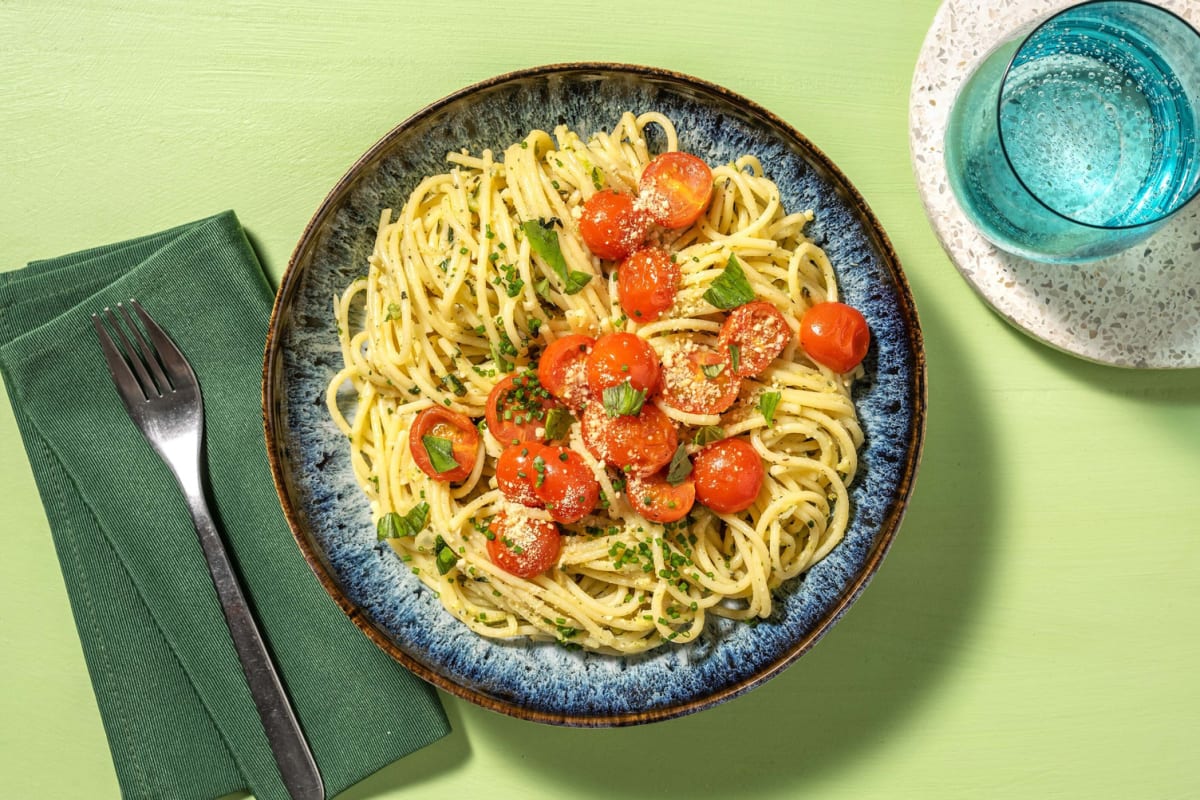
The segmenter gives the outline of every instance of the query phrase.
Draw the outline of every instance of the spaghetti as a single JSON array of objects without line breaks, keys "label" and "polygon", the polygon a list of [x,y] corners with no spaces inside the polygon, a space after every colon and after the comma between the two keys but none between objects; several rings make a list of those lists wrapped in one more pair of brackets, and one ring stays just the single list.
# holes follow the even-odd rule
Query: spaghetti
[{"label": "spaghetti", "polygon": [[[823,558],[842,539],[850,516],[848,485],[855,475],[862,436],[849,390],[857,369],[841,374],[815,362],[797,342],[798,320],[810,306],[839,298],[834,271],[824,252],[803,234],[813,213],[784,211],[779,191],[752,154],[712,169],[712,200],[694,225],[649,234],[679,275],[673,303],[658,319],[640,324],[622,311],[616,270],[606,271],[578,234],[581,208],[603,189],[635,193],[650,157],[647,127],[660,128],[668,152],[679,149],[675,126],[660,113],[624,114],[613,130],[584,139],[564,126],[530,133],[495,160],[491,151],[449,153],[449,171],[422,179],[398,214],[383,211],[369,270],[334,301],[345,367],[329,383],[327,407],[349,442],[353,468],[386,540],[455,617],[483,636],[549,639],[601,652],[630,653],[698,637],[710,615],[748,621],[769,616],[773,591]],[[482,420],[492,391],[506,376],[533,368],[548,345],[569,335],[637,334],[659,356],[665,377],[695,348],[716,349],[726,312],[710,301],[734,263],[757,299],[778,309],[787,323],[779,354],[759,374],[741,378],[731,407],[718,413],[689,410],[666,394],[643,399],[671,420],[685,456],[695,457],[707,440],[736,438],[751,445],[764,466],[761,489],[746,510],[721,514],[699,504],[677,522],[655,523],[642,514],[623,473],[606,463],[572,416],[562,439],[596,478],[602,501],[576,522],[560,523],[561,548],[551,567],[523,578],[496,564],[487,549],[497,515],[529,525],[550,525],[551,512],[513,501],[498,485],[496,463],[507,447]],[[456,482],[436,479],[415,461],[412,428],[419,412],[439,407],[478,422],[480,445]],[[539,248],[530,221],[557,233],[559,258]]]}]

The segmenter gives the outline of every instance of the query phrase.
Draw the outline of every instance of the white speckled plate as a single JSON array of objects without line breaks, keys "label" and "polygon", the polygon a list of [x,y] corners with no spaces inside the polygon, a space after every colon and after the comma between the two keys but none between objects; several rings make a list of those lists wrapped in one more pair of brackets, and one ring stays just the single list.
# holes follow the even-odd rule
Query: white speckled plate
[{"label": "white speckled plate", "polygon": [[[623,65],[581,64],[537,68],[488,80],[435,103],[394,129],[356,163],[325,200],[303,234],[281,284],[268,338],[264,379],[267,448],[283,508],[302,551],[331,595],[368,636],[408,668],[445,690],[489,708],[526,719],[577,726],[626,725],[692,713],[745,691],[778,673],[814,645],[858,596],[881,563],[901,520],[918,466],[925,416],[925,368],[920,329],[906,280],[886,236],[854,187],[812,143],[764,109],[719,87],[667,71]],[[742,153],[755,152],[778,184],[787,208],[813,208],[816,216],[808,231],[825,249],[835,266],[845,298],[866,315],[873,339],[854,398],[866,437],[851,495],[852,517],[845,539],[809,572],[780,586],[772,615],[755,626],[715,620],[697,641],[625,658],[568,650],[548,642],[484,639],[456,620],[391,551],[377,546],[369,505],[354,479],[348,446],[323,406],[326,386],[341,365],[331,298],[366,268],[381,207],[398,208],[421,176],[444,170],[447,150],[496,148],[560,121],[584,133],[612,126],[624,109],[664,111],[677,122],[682,148],[720,164]]]},{"label": "white speckled plate", "polygon": [[[1005,319],[1044,343],[1091,361],[1132,368],[1200,368],[1200,202],[1190,203],[1148,241],[1108,259],[1081,265],[1055,265],[1028,261],[996,249],[967,220],[948,184],[943,155],[943,140],[951,106],[960,86],[984,57],[1016,31],[1077,2],[1073,0],[993,0],[983,9],[976,0],[945,0],[936,15],[917,62],[910,98],[910,146],[916,178],[929,219],[946,252],[968,283]],[[1158,4],[1200,27],[1200,4],[1192,0],[1164,0]]]}]

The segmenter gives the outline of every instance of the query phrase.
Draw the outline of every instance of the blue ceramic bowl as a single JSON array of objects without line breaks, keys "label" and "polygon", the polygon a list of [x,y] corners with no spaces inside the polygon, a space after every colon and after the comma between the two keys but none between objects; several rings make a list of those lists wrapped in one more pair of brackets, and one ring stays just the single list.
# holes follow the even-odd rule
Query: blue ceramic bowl
[{"label": "blue ceramic bowl", "polygon": [[[427,107],[394,129],[354,164],[321,205],[296,246],[273,310],[264,368],[264,407],[267,446],[281,503],[299,546],[328,592],[372,640],[411,670],[446,691],[491,709],[540,722],[584,726],[622,725],[664,719],[700,710],[745,691],[778,673],[814,645],[855,599],[878,567],[900,524],[918,465],[924,432],[925,370],[921,336],[909,288],[887,237],[857,191],[828,158],[789,125],[743,97],[690,77],[651,68],[606,64],[563,64],[510,73],[467,88]],[[382,207],[399,208],[422,176],[445,170],[445,153],[461,147],[499,151],[531,130],[563,123],[584,134],[612,127],[623,110],[665,112],[678,127],[681,147],[714,164],[755,153],[782,191],[786,209],[815,209],[809,231],[835,264],[845,300],[864,312],[874,337],[863,379],[855,386],[855,400],[866,435],[853,495],[852,521],[844,541],[811,571],[781,587],[772,618],[754,626],[715,620],[698,641],[628,658],[569,650],[552,644],[484,639],[460,624],[389,551],[378,549],[367,502],[354,480],[345,440],[328,417],[323,400],[327,383],[341,364],[331,301],[365,267]]]}]

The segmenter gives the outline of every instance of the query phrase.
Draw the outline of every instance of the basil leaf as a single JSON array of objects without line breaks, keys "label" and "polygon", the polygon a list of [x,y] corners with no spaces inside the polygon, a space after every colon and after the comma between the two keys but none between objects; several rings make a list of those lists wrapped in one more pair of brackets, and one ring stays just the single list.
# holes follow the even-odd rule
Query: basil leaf
[{"label": "basil leaf", "polygon": [[381,517],[377,524],[377,535],[379,540],[416,536],[425,526],[428,520],[429,506],[426,502],[422,502],[408,511],[404,516],[394,512],[390,512]]},{"label": "basil leaf", "polygon": [[[534,253],[545,261],[564,284],[564,292],[569,295],[579,293],[594,276],[580,271],[569,270],[562,252],[557,231],[541,220],[529,220],[522,223],[521,227]],[[535,283],[535,291],[541,292]]]},{"label": "basil leaf", "polygon": [[776,409],[781,398],[781,392],[766,392],[759,397],[758,409],[762,414],[769,426],[773,426],[773,421]]},{"label": "basil leaf", "polygon": [[738,373],[740,365],[740,347],[735,344],[730,344],[729,346],[731,370],[735,375]]},{"label": "basil leaf", "polygon": [[645,391],[632,389],[631,381],[627,380],[618,385],[605,388],[602,393],[602,402],[608,417],[625,416],[635,416],[641,412],[645,398]]},{"label": "basil leaf", "polygon": [[696,433],[693,440],[693,444],[697,446],[703,446],[713,442],[723,440],[726,436],[724,429],[719,426],[711,425],[701,427]]},{"label": "basil leaf", "polygon": [[547,278],[542,278],[534,283],[534,289],[536,294],[543,299],[550,302],[549,287],[549,282]]},{"label": "basil leaf", "polygon": [[687,455],[685,445],[680,443],[675,452],[671,460],[667,475],[666,480],[670,485],[675,486],[683,483],[692,471],[692,465]]},{"label": "basil leaf", "polygon": [[567,295],[575,294],[582,290],[593,277],[592,274],[579,271],[571,270],[568,275],[564,291]]},{"label": "basil leaf", "polygon": [[545,421],[545,439],[549,441],[562,440],[566,438],[574,419],[570,413],[560,408],[553,408],[548,411]]},{"label": "basil leaf", "polygon": [[715,279],[708,290],[704,293],[703,298],[715,307],[725,310],[729,310],[752,301],[756,298],[754,292],[743,270],[735,256],[731,254],[722,274]]},{"label": "basil leaf", "polygon": [[439,473],[447,472],[455,469],[460,466],[453,454],[453,442],[449,439],[428,435],[424,435],[421,440],[434,470]]},{"label": "basil leaf", "polygon": [[701,367],[702,372],[707,379],[714,379],[719,376],[726,366],[722,363],[717,364],[703,365]]},{"label": "basil leaf", "polygon": [[457,553],[446,543],[441,535],[437,535],[435,542],[435,561],[439,574],[444,576],[457,564],[459,557]]}]

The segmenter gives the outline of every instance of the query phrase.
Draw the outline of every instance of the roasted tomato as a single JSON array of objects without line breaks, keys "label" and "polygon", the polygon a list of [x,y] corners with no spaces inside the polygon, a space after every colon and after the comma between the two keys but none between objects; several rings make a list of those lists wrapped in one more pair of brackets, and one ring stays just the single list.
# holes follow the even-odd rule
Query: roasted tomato
[{"label": "roasted tomato", "polygon": [[848,372],[858,365],[866,355],[870,342],[870,333],[864,317],[857,309],[839,302],[824,302],[815,305],[808,309],[801,320],[800,341],[805,352],[815,361],[839,373]]},{"label": "roasted tomato", "polygon": [[632,475],[649,475],[668,465],[678,445],[678,436],[674,423],[654,405],[646,403],[637,415],[609,417],[601,403],[590,403],[584,411],[582,426],[584,443],[595,457]]},{"label": "roasted tomato", "polygon": [[489,395],[485,411],[486,423],[490,432],[503,446],[520,442],[540,440],[544,434],[546,415],[549,410],[561,406],[540,383],[535,372],[525,372],[514,375],[510,375],[498,382]]},{"label": "roasted tomato", "polygon": [[645,168],[639,182],[639,197],[636,205],[645,209],[653,221],[667,229],[679,229],[691,225],[703,214],[710,202],[713,189],[713,178],[711,170],[702,160],[691,154],[680,152],[668,152],[655,157]]},{"label": "roasted tomato", "polygon": [[628,380],[634,389],[645,392],[648,398],[658,389],[661,370],[657,354],[647,341],[631,333],[613,333],[599,337],[586,363],[586,375],[589,388],[593,398],[600,399],[605,388],[619,385]]},{"label": "roasted tomato", "polygon": [[506,499],[532,507],[542,507],[542,501],[538,496],[534,485],[539,473],[534,469],[534,459],[540,457],[544,461],[550,448],[536,442],[524,442],[507,447],[497,459],[496,470],[497,483]]},{"label": "roasted tomato", "polygon": [[650,221],[645,213],[635,207],[635,198],[630,194],[607,189],[593,195],[584,203],[579,224],[580,235],[592,253],[603,259],[618,260],[626,257],[644,240]]},{"label": "roasted tomato", "polygon": [[669,350],[664,358],[662,378],[663,382],[662,395],[664,402],[674,408],[684,412],[698,414],[719,414],[727,410],[737,399],[741,381],[733,372],[727,353],[711,350],[697,345],[681,350]]},{"label": "roasted tomato", "polygon": [[559,557],[561,546],[559,528],[554,522],[522,515],[509,517],[505,512],[496,516],[489,527],[490,536],[486,546],[491,561],[497,566],[515,576],[523,578],[534,577],[555,565]]},{"label": "roasted tomato", "polygon": [[[448,482],[460,481],[469,476],[475,464],[480,444],[479,432],[471,419],[460,413],[441,407],[430,407],[418,413],[410,430],[409,439],[410,452],[417,466],[428,475],[436,480]],[[453,466],[444,458],[441,441],[449,442],[449,450]]]},{"label": "roasted tomato", "polygon": [[592,511],[599,501],[600,487],[590,467],[579,454],[565,447],[548,447],[540,454],[541,462],[535,458],[532,465],[534,469],[534,493],[555,520],[567,524],[577,522]]},{"label": "roasted tomato", "polygon": [[[792,339],[793,333],[784,316],[773,304],[765,301],[754,301],[731,310],[722,325],[718,340],[718,348],[727,353],[736,353],[737,366],[735,371],[738,376],[755,376],[765,371],[787,346]],[[736,357],[730,355],[731,363]]]},{"label": "roasted tomato", "polygon": [[736,438],[728,438],[705,446],[694,456],[692,477],[695,482],[697,501],[718,513],[736,513],[744,510],[753,504],[761,489],[765,475],[762,459],[748,440]]},{"label": "roasted tomato", "polygon": [[618,272],[618,298],[623,311],[629,318],[641,323],[653,321],[673,305],[681,272],[680,268],[666,251],[658,248],[642,248],[631,254],[620,266]]},{"label": "roasted tomato", "polygon": [[537,371],[540,384],[557,398],[573,408],[579,408],[588,398],[586,361],[595,344],[595,339],[581,334],[570,334],[557,339],[546,347],[540,358]]},{"label": "roasted tomato", "polygon": [[676,522],[686,516],[693,506],[696,498],[696,489],[694,481],[690,476],[674,486],[666,480],[665,473],[659,472],[647,477],[631,476],[626,484],[626,491],[629,503],[636,511],[648,520],[660,523]]}]

